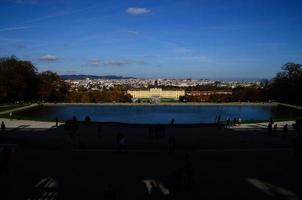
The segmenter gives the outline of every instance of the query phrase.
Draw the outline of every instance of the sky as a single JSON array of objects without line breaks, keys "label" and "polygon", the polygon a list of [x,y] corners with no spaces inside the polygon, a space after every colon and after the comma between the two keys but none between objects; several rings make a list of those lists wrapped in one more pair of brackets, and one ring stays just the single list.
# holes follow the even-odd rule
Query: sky
[{"label": "sky", "polygon": [[0,0],[0,57],[15,55],[18,59],[29,60],[41,71],[51,70],[61,74],[117,75],[122,76],[132,76],[142,78],[165,78],[254,79],[271,78],[281,70],[282,65],[288,62],[302,63],[302,0],[171,0],[107,0]]}]

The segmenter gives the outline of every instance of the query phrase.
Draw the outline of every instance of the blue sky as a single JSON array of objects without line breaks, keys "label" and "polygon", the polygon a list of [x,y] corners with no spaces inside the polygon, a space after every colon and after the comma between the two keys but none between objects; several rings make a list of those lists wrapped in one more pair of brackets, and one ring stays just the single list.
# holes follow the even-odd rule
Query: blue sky
[{"label": "blue sky", "polygon": [[188,0],[184,1],[174,0],[145,0],[140,1],[120,0],[110,0],[106,1],[96,0],[0,0],[0,56],[6,56],[15,55],[21,59],[31,60],[40,71],[51,70],[61,74],[119,75],[127,76],[165,78],[272,78],[286,62],[293,62],[302,63],[302,0]]}]

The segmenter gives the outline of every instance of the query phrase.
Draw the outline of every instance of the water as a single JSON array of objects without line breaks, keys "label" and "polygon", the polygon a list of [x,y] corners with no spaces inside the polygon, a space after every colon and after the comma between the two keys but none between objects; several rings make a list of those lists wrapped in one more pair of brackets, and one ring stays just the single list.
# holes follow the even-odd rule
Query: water
[{"label": "water", "polygon": [[171,119],[175,119],[175,123],[213,123],[216,115],[221,115],[222,120],[226,120],[228,117],[232,119],[240,117],[243,121],[260,120],[268,120],[271,116],[275,119],[286,119],[301,116],[301,111],[280,106],[272,106],[274,107],[266,106],[116,106],[118,105],[110,106],[88,106],[68,105],[66,106],[41,106],[15,113],[15,116],[43,119],[54,120],[56,116],[61,120],[70,120],[74,116],[76,116],[78,120],[84,120],[85,116],[89,116],[93,121],[108,122],[140,123],[147,123],[151,124],[158,123],[170,123]]}]

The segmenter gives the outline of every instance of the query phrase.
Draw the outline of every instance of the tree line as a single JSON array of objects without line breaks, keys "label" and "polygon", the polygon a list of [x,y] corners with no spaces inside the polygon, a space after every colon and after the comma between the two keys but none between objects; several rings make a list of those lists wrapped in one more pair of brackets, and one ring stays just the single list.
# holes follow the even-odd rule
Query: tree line
[{"label": "tree line", "polygon": [[0,103],[35,102],[114,102],[112,101],[121,102],[127,102],[131,101],[131,97],[121,90],[116,89],[103,91],[70,91],[69,85],[62,80],[59,75],[51,71],[47,71],[38,73],[37,68],[29,61],[20,60],[13,56],[9,57],[4,57],[0,58]]},{"label": "tree line", "polygon": [[66,98],[68,87],[65,83],[57,74],[50,71],[46,71],[38,74],[36,67],[29,61],[18,60],[16,57],[12,56],[13,57],[6,57],[0,58],[0,102],[5,103],[28,102],[34,101],[34,102],[43,100],[48,101],[62,101]]},{"label": "tree line", "polygon": [[[34,65],[29,61],[20,60],[13,56],[9,57],[4,57],[0,58],[0,103],[33,102],[114,102],[131,102],[131,97],[126,91],[126,87],[118,87],[111,89],[107,89],[100,91],[92,91],[81,89],[72,92],[67,84],[61,79],[59,75],[51,71],[47,71],[39,73]],[[272,80],[263,80],[261,86],[239,87],[232,89],[232,95],[213,94],[205,101],[214,102],[236,102],[240,101],[244,102],[248,101],[253,102],[276,101],[281,102],[302,105],[302,65],[295,63],[286,63]],[[201,90],[225,90],[231,88],[220,88],[215,86],[200,86],[187,88],[188,91]],[[204,101],[200,97],[192,96],[184,96],[179,100],[193,102]]]}]

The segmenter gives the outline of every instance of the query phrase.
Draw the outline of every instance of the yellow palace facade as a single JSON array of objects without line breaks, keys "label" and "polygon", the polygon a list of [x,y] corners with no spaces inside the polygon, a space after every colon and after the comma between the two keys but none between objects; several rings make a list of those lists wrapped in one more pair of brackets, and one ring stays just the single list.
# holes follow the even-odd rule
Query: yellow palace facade
[{"label": "yellow palace facade", "polygon": [[183,90],[163,90],[160,88],[151,88],[147,90],[128,90],[127,93],[131,95],[134,98],[140,99],[145,98],[165,98],[174,99],[178,100],[180,96],[184,96],[185,95],[185,91]]}]

